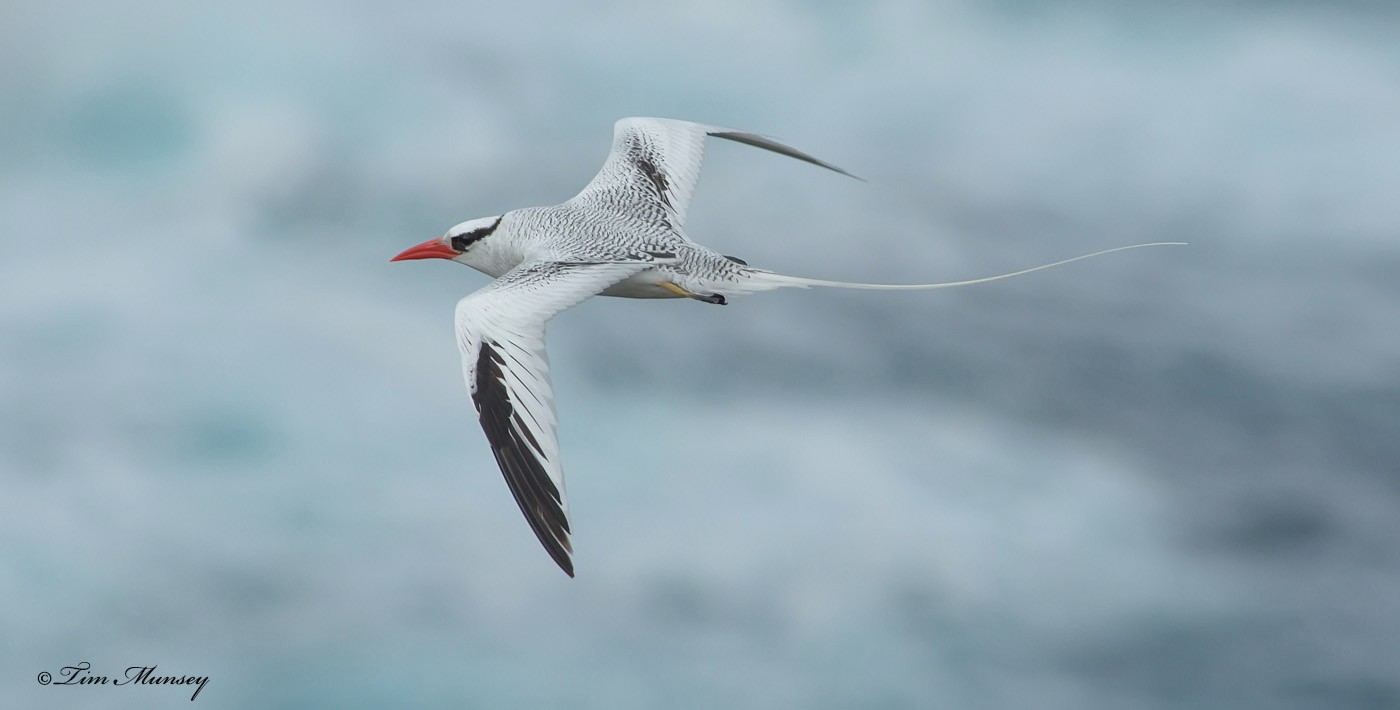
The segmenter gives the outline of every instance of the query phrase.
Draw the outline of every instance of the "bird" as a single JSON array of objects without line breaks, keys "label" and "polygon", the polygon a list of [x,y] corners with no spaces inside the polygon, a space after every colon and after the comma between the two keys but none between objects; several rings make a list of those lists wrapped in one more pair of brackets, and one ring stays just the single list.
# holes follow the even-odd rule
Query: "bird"
[{"label": "bird", "polygon": [[763,149],[860,180],[846,170],[763,135],[677,119],[630,117],[615,122],[611,150],[599,172],[575,197],[556,205],[518,209],[458,223],[441,236],[402,251],[390,260],[447,259],[492,276],[495,280],[457,302],[455,326],[465,380],[486,438],[516,503],[549,556],[570,578],[574,577],[573,546],[545,336],[546,323],[556,315],[596,295],[642,299],[689,299],[723,306],[734,296],[781,288],[828,287],[893,290],[948,288],[1004,279],[1116,251],[1180,243],[1164,242],[1118,247],[1002,275],[964,281],[928,284],[869,284],[794,277],[759,268],[694,242],[683,227],[698,180],[706,138],[718,138]]}]

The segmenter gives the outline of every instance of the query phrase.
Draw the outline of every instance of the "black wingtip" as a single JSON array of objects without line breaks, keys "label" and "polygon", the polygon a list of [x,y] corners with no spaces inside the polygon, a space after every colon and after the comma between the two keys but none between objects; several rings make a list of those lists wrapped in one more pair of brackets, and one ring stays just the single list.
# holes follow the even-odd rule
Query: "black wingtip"
[{"label": "black wingtip", "polygon": [[558,540],[558,544],[552,545],[546,542],[545,547],[551,557],[563,572],[573,579],[575,575],[573,562],[570,555],[572,552],[572,547],[567,537]]},{"label": "black wingtip", "polygon": [[862,182],[868,181],[839,167],[821,160],[811,155],[763,136],[757,134],[735,131],[715,131],[706,133],[708,135],[737,142],[767,150],[825,168]]},{"label": "black wingtip", "polygon": [[562,505],[562,496],[541,463],[539,445],[515,411],[502,369],[507,361],[498,351],[500,345],[493,341],[482,341],[474,371],[474,390],[472,396],[479,414],[480,421],[508,487],[535,535],[551,557],[570,577],[574,576],[569,539],[570,526]]}]

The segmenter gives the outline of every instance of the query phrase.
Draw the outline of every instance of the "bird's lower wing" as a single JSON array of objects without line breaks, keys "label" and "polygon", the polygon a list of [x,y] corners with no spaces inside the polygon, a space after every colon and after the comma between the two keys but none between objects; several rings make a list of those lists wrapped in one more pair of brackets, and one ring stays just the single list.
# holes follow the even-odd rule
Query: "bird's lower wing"
[{"label": "bird's lower wing", "polygon": [[621,263],[526,261],[480,290],[459,301],[456,311],[456,326],[466,380],[492,451],[515,499],[538,538],[557,564],[573,577],[567,504],[556,429],[556,418],[544,339],[546,322],[556,314],[653,265],[641,260]]}]

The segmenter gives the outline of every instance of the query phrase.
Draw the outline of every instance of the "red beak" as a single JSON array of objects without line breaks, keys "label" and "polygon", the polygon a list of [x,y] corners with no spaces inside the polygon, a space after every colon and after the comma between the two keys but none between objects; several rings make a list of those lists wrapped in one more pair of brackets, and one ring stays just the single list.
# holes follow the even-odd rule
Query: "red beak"
[{"label": "red beak", "polygon": [[433,239],[412,247],[404,251],[391,259],[393,261],[434,258],[451,259],[461,254],[445,244],[439,239]]}]

